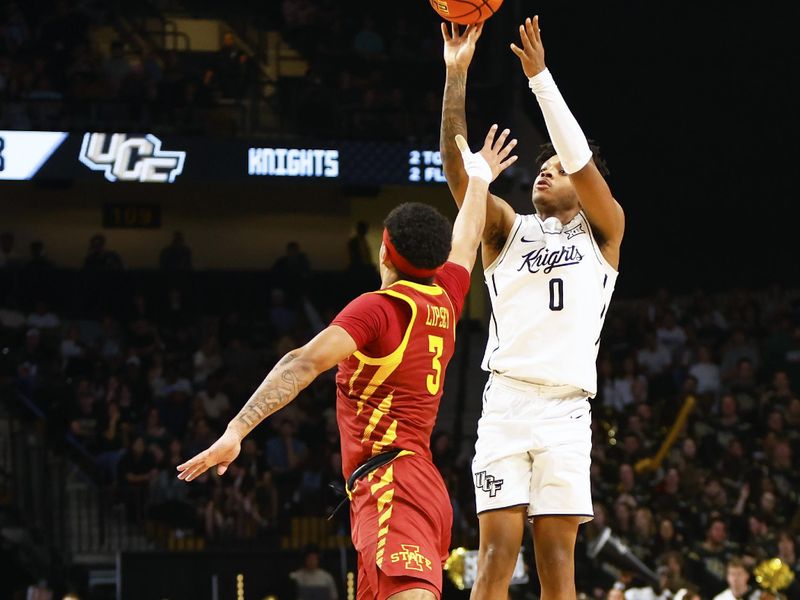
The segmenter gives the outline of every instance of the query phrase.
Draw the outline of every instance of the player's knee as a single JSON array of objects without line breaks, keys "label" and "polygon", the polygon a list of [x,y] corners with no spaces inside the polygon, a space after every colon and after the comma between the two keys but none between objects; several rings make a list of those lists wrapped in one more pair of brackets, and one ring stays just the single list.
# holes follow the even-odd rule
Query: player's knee
[{"label": "player's knee", "polygon": [[536,548],[536,559],[538,564],[545,567],[544,572],[551,575],[557,579],[573,569],[574,561],[574,554],[572,548],[561,544],[550,544],[545,548]]},{"label": "player's knee", "polygon": [[519,551],[519,546],[512,547],[508,544],[501,542],[489,542],[480,549],[478,561],[479,570],[494,576],[505,576],[506,572],[511,573],[513,571]]}]

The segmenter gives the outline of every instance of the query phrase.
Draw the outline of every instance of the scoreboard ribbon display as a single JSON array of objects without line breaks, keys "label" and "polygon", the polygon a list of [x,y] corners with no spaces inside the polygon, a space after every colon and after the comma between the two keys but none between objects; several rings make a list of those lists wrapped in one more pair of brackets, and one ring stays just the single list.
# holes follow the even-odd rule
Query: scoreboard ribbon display
[{"label": "scoreboard ribbon display", "polygon": [[402,143],[339,142],[314,143],[300,146],[271,145],[263,140],[218,140],[133,133],[103,132],[80,133],[0,130],[0,180],[84,180],[117,184],[124,183],[169,184],[222,181],[311,181],[326,184],[359,185],[439,185],[445,182],[439,150],[413,147]]}]

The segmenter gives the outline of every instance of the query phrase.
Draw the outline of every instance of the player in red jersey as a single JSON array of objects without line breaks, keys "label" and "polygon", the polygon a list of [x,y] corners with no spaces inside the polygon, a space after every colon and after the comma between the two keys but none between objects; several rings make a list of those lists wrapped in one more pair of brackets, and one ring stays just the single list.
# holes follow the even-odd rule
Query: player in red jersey
[{"label": "player in red jersey", "polygon": [[360,296],[347,305],[326,329],[302,347],[288,353],[274,367],[215,444],[178,467],[179,478],[190,481],[215,465],[220,476],[238,455],[242,439],[265,418],[292,401],[319,374],[337,365],[337,417],[340,430],[343,470],[351,511],[351,536],[359,557],[358,598],[411,600],[441,598],[442,566],[449,552],[452,512],[447,490],[432,460],[429,444],[443,388],[446,368],[454,349],[456,324],[461,314],[485,221],[488,185],[517,158],[509,155],[517,140],[507,142],[508,129],[497,136],[497,126],[492,126],[478,155],[470,152],[462,136],[457,140],[470,178],[465,200],[453,225],[432,207],[417,203],[402,203],[387,216],[380,254],[382,289]]}]

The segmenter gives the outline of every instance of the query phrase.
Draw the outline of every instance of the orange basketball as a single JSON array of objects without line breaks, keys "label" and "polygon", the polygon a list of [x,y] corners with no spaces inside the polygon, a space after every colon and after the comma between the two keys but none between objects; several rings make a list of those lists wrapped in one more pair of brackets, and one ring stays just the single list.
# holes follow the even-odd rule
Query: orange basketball
[{"label": "orange basketball", "polygon": [[504,0],[429,0],[431,6],[442,18],[448,21],[464,25],[476,24],[486,20],[496,13],[502,4]]}]

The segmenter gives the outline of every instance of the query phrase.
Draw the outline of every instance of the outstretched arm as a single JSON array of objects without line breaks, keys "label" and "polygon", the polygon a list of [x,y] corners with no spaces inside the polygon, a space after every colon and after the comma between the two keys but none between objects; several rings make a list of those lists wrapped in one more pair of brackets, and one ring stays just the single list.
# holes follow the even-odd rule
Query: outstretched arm
[{"label": "outstretched arm", "polygon": [[520,60],[522,67],[540,106],[552,144],[578,195],[582,206],[592,226],[604,244],[603,252],[615,268],[618,262],[620,245],[624,230],[624,215],[621,207],[612,195],[608,185],[592,159],[592,153],[585,135],[567,106],[545,64],[544,53],[539,26],[539,16],[527,19],[519,28],[521,48],[511,43],[511,49]]},{"label": "outstretched arm", "polygon": [[[465,107],[467,75],[477,42],[483,30],[483,24],[469,26],[461,33],[457,24],[441,24],[444,43],[444,58],[446,66],[446,76],[444,89],[440,135],[440,151],[446,180],[456,203],[460,208],[465,198],[469,178],[465,172],[459,149],[455,141],[457,135],[467,138],[467,128]],[[515,217],[513,209],[499,197],[489,194],[487,200],[485,226],[481,237],[487,240],[505,240]],[[485,252],[484,260],[492,257]]]},{"label": "outstretched arm", "polygon": [[440,152],[447,183],[459,208],[464,200],[468,179],[455,139],[458,134],[467,139],[467,128],[465,107],[467,75],[477,41],[482,33],[483,24],[469,26],[461,33],[458,25],[441,23],[441,28],[444,41],[444,56],[446,67],[446,76],[444,89],[440,135]]},{"label": "outstretched arm", "polygon": [[506,143],[510,131],[506,129],[497,137],[497,125],[492,125],[485,139],[483,147],[479,153],[472,153],[469,149],[466,139],[460,134],[456,136],[455,141],[459,150],[468,182],[464,199],[453,227],[452,247],[449,260],[463,266],[470,272],[473,268],[476,256],[476,252],[484,230],[487,211],[487,199],[491,196],[488,192],[489,185],[500,173],[517,160],[517,155],[509,156],[516,144],[516,138]]},{"label": "outstretched arm", "polygon": [[235,417],[230,421],[224,434],[211,446],[177,467],[179,479],[191,481],[210,468],[216,466],[218,474],[222,475],[239,454],[241,441],[263,420],[289,403],[321,373],[331,368],[357,350],[357,345],[350,335],[339,326],[333,325],[326,328],[304,346],[288,353],[278,362]]}]

